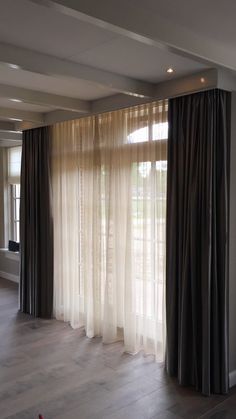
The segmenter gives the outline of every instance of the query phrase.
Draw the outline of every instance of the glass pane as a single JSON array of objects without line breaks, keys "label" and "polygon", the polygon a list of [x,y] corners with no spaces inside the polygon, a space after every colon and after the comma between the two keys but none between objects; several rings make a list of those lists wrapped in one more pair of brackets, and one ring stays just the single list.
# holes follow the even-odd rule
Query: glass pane
[{"label": "glass pane", "polygon": [[167,139],[168,137],[168,122],[164,122],[164,123],[153,124],[152,133],[152,138],[154,141],[163,140]]},{"label": "glass pane", "polygon": [[16,184],[15,187],[15,196],[16,198],[20,198],[20,184]]},{"label": "glass pane", "polygon": [[13,184],[12,186],[11,184],[11,189],[12,197],[15,198],[16,192],[15,186],[17,186]]},{"label": "glass pane", "polygon": [[165,160],[159,160],[161,161],[156,161],[156,170],[161,171],[167,171],[167,161]]},{"label": "glass pane", "polygon": [[15,232],[16,236],[15,239],[18,243],[20,240],[20,224],[18,220],[16,223],[15,221]]},{"label": "glass pane", "polygon": [[21,161],[21,156],[22,148],[20,147],[13,147],[8,149],[8,176],[11,178],[18,178],[20,177]]},{"label": "glass pane", "polygon": [[15,204],[14,212],[14,216],[16,221],[19,221],[20,217],[20,199],[18,198],[14,200]]},{"label": "glass pane", "polygon": [[134,143],[147,142],[148,140],[148,126],[141,128],[134,131],[129,135],[128,135],[127,139],[128,143]]},{"label": "glass pane", "polygon": [[[134,280],[136,284],[135,312],[140,315],[146,313],[147,318],[153,318],[156,316],[160,321],[162,314],[162,305],[160,304],[162,300],[163,280],[165,273],[165,224],[166,202],[167,161],[149,161],[133,163],[132,172],[132,228],[133,270]],[[158,313],[156,313],[156,303],[158,308]],[[145,311],[143,306],[145,300]]]}]

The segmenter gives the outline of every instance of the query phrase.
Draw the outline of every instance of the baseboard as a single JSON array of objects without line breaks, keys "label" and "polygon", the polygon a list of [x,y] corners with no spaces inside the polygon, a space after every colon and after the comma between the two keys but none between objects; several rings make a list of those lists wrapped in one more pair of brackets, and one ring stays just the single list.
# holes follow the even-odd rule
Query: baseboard
[{"label": "baseboard", "polygon": [[229,375],[229,384],[230,388],[236,385],[236,370],[234,370],[230,372]]},{"label": "baseboard", "polygon": [[12,274],[1,271],[0,272],[0,277],[1,277],[8,280],[18,283],[19,283],[19,276]]}]

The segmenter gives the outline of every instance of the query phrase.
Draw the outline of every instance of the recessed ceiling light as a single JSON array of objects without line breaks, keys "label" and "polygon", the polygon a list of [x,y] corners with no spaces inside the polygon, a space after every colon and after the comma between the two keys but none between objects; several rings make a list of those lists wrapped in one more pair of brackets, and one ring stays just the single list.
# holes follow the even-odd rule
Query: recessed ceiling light
[{"label": "recessed ceiling light", "polygon": [[8,130],[8,132],[13,133],[20,133],[23,131],[15,130]]},{"label": "recessed ceiling light", "polygon": [[173,68],[169,68],[165,71],[168,73],[173,73],[174,71],[174,69]]},{"label": "recessed ceiling light", "polygon": [[203,77],[201,77],[200,81],[202,82],[200,83],[205,83],[205,78]]},{"label": "recessed ceiling light", "polygon": [[12,99],[8,99],[11,101],[20,103],[21,101],[22,103],[22,100],[14,98],[10,98]]},{"label": "recessed ceiling light", "polygon": [[144,95],[132,92],[128,92],[126,93],[130,96],[141,98],[144,98],[146,96]]},{"label": "recessed ceiling light", "polygon": [[23,120],[22,119],[14,118],[9,118],[11,121],[22,122]]},{"label": "recessed ceiling light", "polygon": [[20,66],[12,63],[9,63],[7,64],[9,68],[14,69],[20,69]]}]

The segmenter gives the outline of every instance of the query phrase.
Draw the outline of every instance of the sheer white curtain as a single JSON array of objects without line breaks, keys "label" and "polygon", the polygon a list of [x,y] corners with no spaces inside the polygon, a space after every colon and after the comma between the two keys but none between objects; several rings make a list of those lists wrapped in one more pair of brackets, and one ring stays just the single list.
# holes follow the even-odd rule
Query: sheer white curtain
[{"label": "sheer white curtain", "polygon": [[149,104],[55,125],[53,129],[53,171],[55,272],[54,277],[54,306],[56,318],[70,322],[73,328],[84,326],[88,337],[102,336],[105,344],[119,339],[124,339],[125,350],[134,353],[141,349],[148,353],[154,353],[158,359],[162,359],[164,354],[165,332],[165,242],[167,151],[167,102],[161,101]]}]

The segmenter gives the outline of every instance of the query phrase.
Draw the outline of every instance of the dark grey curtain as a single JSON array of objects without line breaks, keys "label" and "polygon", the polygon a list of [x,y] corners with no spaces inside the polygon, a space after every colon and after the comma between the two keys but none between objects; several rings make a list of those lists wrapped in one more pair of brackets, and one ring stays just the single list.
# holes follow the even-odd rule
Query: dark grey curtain
[{"label": "dark grey curtain", "polygon": [[167,305],[167,352],[166,360],[167,372],[173,376],[177,376],[180,384],[194,386],[205,395],[228,392],[228,223],[229,201],[229,159],[230,137],[230,93],[216,89],[169,100],[168,174],[167,211],[167,287],[166,291]]},{"label": "dark grey curtain", "polygon": [[22,163],[21,172],[21,196],[20,219],[21,264],[20,279],[20,307],[21,311],[31,314],[36,317],[43,317],[48,318],[52,316],[53,294],[53,227],[51,203],[50,150],[49,131],[49,127],[44,127],[25,131],[23,133]]}]

